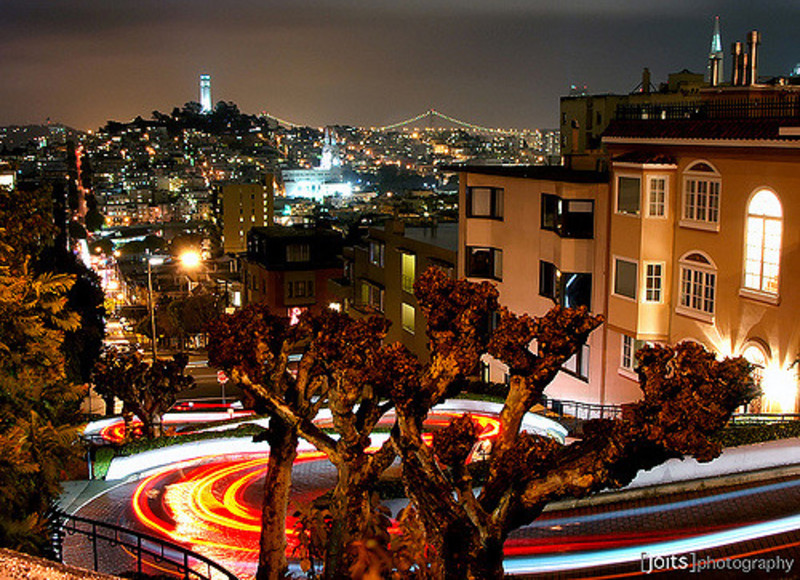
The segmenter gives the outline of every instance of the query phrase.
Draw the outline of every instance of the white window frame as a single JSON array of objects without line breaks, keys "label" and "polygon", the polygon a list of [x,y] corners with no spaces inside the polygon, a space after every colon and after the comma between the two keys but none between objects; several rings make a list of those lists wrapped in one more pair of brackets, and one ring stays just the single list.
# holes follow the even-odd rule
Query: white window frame
[{"label": "white window frame", "polygon": [[[614,210],[616,214],[631,217],[640,217],[642,213],[642,183],[643,179],[641,173],[631,173],[623,172],[614,174]],[[619,186],[620,178],[624,178],[637,179],[639,182],[639,198],[638,211],[634,213],[625,211],[620,211],[619,204],[619,194],[620,196]]]},{"label": "white window frame", "polygon": [[[668,219],[669,181],[669,175],[663,174],[652,174],[647,176],[647,189],[645,214],[647,218],[664,219]],[[654,200],[653,197],[656,191],[653,187],[654,180],[663,180],[663,191],[659,192],[664,196],[661,200]],[[652,211],[655,205],[657,209],[660,205],[661,213]]]},{"label": "white window frame", "polygon": [[[630,258],[613,255],[613,268],[612,293],[614,296],[637,303],[640,290],[640,276],[639,261]],[[617,281],[617,270],[618,272],[617,263],[619,262],[626,262],[634,265],[636,269],[634,295],[633,297],[622,294],[616,293]]]},{"label": "white window frame", "polygon": [[635,370],[636,366],[635,353],[648,343],[645,341],[636,339],[632,336],[625,334],[621,334],[620,351],[620,356],[619,373],[630,378],[639,380]]},{"label": "white window frame", "polygon": [[[679,261],[677,313],[706,322],[713,323],[716,310],[718,271],[712,259],[703,252],[694,250],[686,253]],[[688,259],[688,257],[696,254],[705,259],[708,263],[703,263]],[[709,288],[711,292],[710,301],[708,295]]]},{"label": "white window frame", "polygon": [[[666,270],[665,262],[644,261],[643,266],[644,283],[643,302],[652,303],[663,303],[664,299],[665,278],[664,274]],[[658,280],[658,286],[653,288],[650,287],[650,280]],[[658,268],[659,271],[657,275],[650,272],[651,266],[653,269]],[[651,298],[655,293],[658,297]]]},{"label": "white window frame", "polygon": [[[774,304],[778,303],[780,283],[780,275],[784,228],[783,209],[780,199],[775,191],[767,187],[760,187],[753,192],[748,200],[745,218],[742,281],[740,295]],[[777,244],[777,248],[769,247],[777,256],[776,263],[770,262],[776,270],[774,291],[770,289],[765,289],[768,280],[774,277],[765,273],[765,252],[768,248],[766,231],[768,224],[777,225],[779,239]],[[769,215],[765,213],[754,213],[752,206],[755,199],[763,191],[774,197],[779,207],[778,215]],[[751,237],[753,233],[751,227],[755,222],[760,223],[760,242],[757,246],[758,256],[755,261],[751,256]],[[748,280],[753,277],[757,278],[755,286]],[[753,273],[753,263],[758,271]]]},{"label": "white window frame", "polygon": [[[722,182],[721,175],[713,165],[705,160],[695,160],[682,175],[682,193],[680,226],[709,231],[719,231],[722,193]],[[692,183],[705,185],[705,192],[690,191]],[[699,171],[691,169],[700,164],[704,164],[710,167],[713,171]],[[697,199],[705,199],[703,204],[698,203]],[[712,207],[712,201],[716,201],[716,206]],[[703,217],[697,217],[703,212]]]}]

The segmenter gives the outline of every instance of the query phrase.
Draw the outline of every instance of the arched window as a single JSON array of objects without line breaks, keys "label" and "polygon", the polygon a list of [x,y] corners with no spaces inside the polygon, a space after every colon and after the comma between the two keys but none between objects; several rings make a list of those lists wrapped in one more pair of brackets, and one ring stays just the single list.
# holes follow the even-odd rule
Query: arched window
[{"label": "arched window", "polygon": [[[742,351],[741,355],[753,366],[752,377],[756,387],[760,389],[763,387],[765,369],[767,365],[768,357],[765,351],[760,344],[750,342]],[[745,412],[758,413],[762,411],[763,397],[756,397],[748,404],[744,410]]]},{"label": "arched window", "polygon": [[685,254],[679,261],[680,269],[680,293],[677,311],[707,320],[711,320],[715,311],[716,277],[717,268],[705,254],[696,251]]},{"label": "arched window", "polygon": [[691,227],[716,230],[719,224],[720,199],[721,187],[721,178],[719,174],[710,164],[701,161],[693,164],[684,172],[682,215],[681,225]]},{"label": "arched window", "polygon": [[771,191],[763,189],[755,193],[748,204],[747,212],[744,275],[744,288],[777,295],[779,276],[782,233],[782,208],[779,198]]}]

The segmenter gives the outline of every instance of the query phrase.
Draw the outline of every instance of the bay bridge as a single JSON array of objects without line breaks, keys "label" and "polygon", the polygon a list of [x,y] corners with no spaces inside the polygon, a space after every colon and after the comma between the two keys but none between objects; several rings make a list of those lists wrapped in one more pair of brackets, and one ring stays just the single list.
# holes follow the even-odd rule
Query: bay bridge
[{"label": "bay bridge", "polygon": [[[437,130],[460,129],[466,132],[487,135],[519,137],[535,133],[537,129],[490,128],[455,118],[434,109],[430,109],[422,113],[402,121],[379,127],[370,127],[371,131],[380,132],[405,131],[412,130]],[[297,128],[305,125],[293,123],[277,117],[266,112],[262,112],[262,115],[288,128]]]}]

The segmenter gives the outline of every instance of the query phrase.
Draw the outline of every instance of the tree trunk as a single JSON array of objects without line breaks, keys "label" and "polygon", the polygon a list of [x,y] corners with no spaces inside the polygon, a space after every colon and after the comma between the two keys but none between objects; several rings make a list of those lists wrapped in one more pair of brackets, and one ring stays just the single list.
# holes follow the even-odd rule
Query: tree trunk
[{"label": "tree trunk", "polygon": [[463,525],[450,526],[447,536],[443,540],[441,556],[445,572],[445,580],[485,580],[500,579],[504,578],[502,540],[490,539],[482,543],[475,527],[468,522]]},{"label": "tree trunk", "polygon": [[291,471],[297,452],[298,437],[296,429],[287,425],[275,416],[270,421],[270,452],[264,490],[260,543],[259,564],[256,579],[261,580],[278,580],[284,578],[287,567],[286,554],[287,544],[285,530],[291,480]]},{"label": "tree trunk", "polygon": [[344,469],[339,472],[339,478],[343,477],[351,481],[340,481],[333,492],[331,510],[334,516],[328,542],[324,574],[324,578],[330,580],[350,577],[351,560],[348,556],[347,547],[354,541],[364,539],[364,527],[369,517],[370,504],[368,491],[363,486],[353,483],[356,477]]}]

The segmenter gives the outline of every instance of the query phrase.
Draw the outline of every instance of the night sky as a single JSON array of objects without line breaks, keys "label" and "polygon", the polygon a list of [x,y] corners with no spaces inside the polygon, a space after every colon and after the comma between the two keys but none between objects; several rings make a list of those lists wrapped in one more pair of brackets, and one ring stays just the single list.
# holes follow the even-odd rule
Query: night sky
[{"label": "night sky", "polygon": [[681,68],[704,73],[714,14],[721,16],[726,81],[730,70],[729,46],[754,28],[762,32],[760,75],[788,74],[800,60],[800,0],[163,0],[0,0],[0,125],[44,122],[48,118],[81,129],[95,129],[110,119],[123,121],[198,99],[198,76],[202,71],[212,74],[212,100],[234,101],[246,113],[265,111],[293,122],[318,126],[337,123],[370,126],[392,123],[434,108],[453,116],[482,125],[525,128],[557,126],[558,97],[567,93],[571,84],[587,85],[591,92],[630,92],[640,81],[642,67],[649,66],[656,84]]}]

